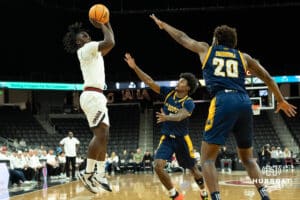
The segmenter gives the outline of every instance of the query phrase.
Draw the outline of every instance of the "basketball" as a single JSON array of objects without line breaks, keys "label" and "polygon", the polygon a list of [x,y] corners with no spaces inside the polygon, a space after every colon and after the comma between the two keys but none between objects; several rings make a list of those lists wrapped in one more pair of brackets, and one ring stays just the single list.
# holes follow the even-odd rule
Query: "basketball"
[{"label": "basketball", "polygon": [[89,17],[90,19],[103,24],[107,23],[109,20],[109,10],[105,5],[101,4],[96,4],[92,6],[89,10]]}]

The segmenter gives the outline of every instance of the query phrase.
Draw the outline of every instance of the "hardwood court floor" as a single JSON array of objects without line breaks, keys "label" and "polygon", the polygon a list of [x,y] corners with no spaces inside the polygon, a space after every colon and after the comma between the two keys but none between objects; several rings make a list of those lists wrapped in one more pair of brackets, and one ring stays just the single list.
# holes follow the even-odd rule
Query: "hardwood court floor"
[{"label": "hardwood court floor", "polygon": [[[104,191],[97,194],[93,194],[86,190],[80,181],[75,181],[24,194],[9,198],[12,200],[70,200],[124,200],[169,200],[167,193],[159,181],[156,175],[148,173],[150,174],[129,174],[113,176],[109,178],[113,189],[112,193]],[[221,196],[223,200],[259,200],[260,198],[257,191],[249,181],[245,172],[243,171],[235,171],[230,174],[219,174],[219,178],[221,191]],[[265,176],[270,194],[272,200],[280,200],[284,199],[293,200],[300,200],[300,170],[296,170],[293,172],[280,172],[280,174]],[[197,186],[193,181],[189,174],[177,173],[170,174],[173,181],[178,189],[185,194],[185,200],[195,200],[199,199],[199,191]]]}]

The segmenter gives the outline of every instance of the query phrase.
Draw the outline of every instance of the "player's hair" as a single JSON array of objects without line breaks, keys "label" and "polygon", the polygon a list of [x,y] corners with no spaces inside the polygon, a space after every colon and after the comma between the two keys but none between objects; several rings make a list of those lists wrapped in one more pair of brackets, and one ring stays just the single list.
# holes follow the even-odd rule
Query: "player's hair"
[{"label": "player's hair", "polygon": [[74,22],[76,23],[69,25],[68,30],[68,31],[65,35],[63,39],[63,42],[64,48],[67,52],[71,53],[75,53],[77,51],[78,47],[76,43],[76,38],[77,34],[83,31],[85,31],[86,30],[82,28],[82,23],[78,22]]},{"label": "player's hair", "polygon": [[195,92],[198,87],[199,83],[198,84],[198,80],[194,75],[194,74],[186,72],[187,73],[181,73],[179,77],[182,78],[186,79],[189,87],[190,87],[189,94],[190,95],[191,95]]},{"label": "player's hair", "polygon": [[214,31],[214,36],[217,40],[218,41],[218,45],[223,45],[229,48],[235,48],[237,44],[237,33],[235,28],[230,27],[226,25],[222,25],[217,27],[216,27]]}]

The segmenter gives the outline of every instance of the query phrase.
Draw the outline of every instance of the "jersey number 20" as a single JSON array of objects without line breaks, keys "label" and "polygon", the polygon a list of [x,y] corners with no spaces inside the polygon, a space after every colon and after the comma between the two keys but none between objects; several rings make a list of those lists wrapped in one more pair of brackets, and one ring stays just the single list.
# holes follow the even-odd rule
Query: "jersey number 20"
[{"label": "jersey number 20", "polygon": [[[235,60],[231,59],[227,59],[226,61],[222,58],[220,58],[214,57],[212,61],[214,66],[216,66],[214,73],[215,76],[228,77],[234,78],[238,78],[238,62]],[[224,66],[226,68],[225,71],[223,70]]]}]

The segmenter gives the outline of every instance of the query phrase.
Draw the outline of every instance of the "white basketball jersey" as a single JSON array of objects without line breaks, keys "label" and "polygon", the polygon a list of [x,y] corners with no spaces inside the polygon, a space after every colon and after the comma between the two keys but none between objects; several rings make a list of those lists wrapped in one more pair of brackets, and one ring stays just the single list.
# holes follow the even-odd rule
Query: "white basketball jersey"
[{"label": "white basketball jersey", "polygon": [[104,62],[102,54],[98,50],[99,42],[93,41],[87,43],[83,46],[77,50],[77,55],[79,60],[84,82],[84,87],[92,87],[99,88],[103,90],[105,85],[105,75]]}]

